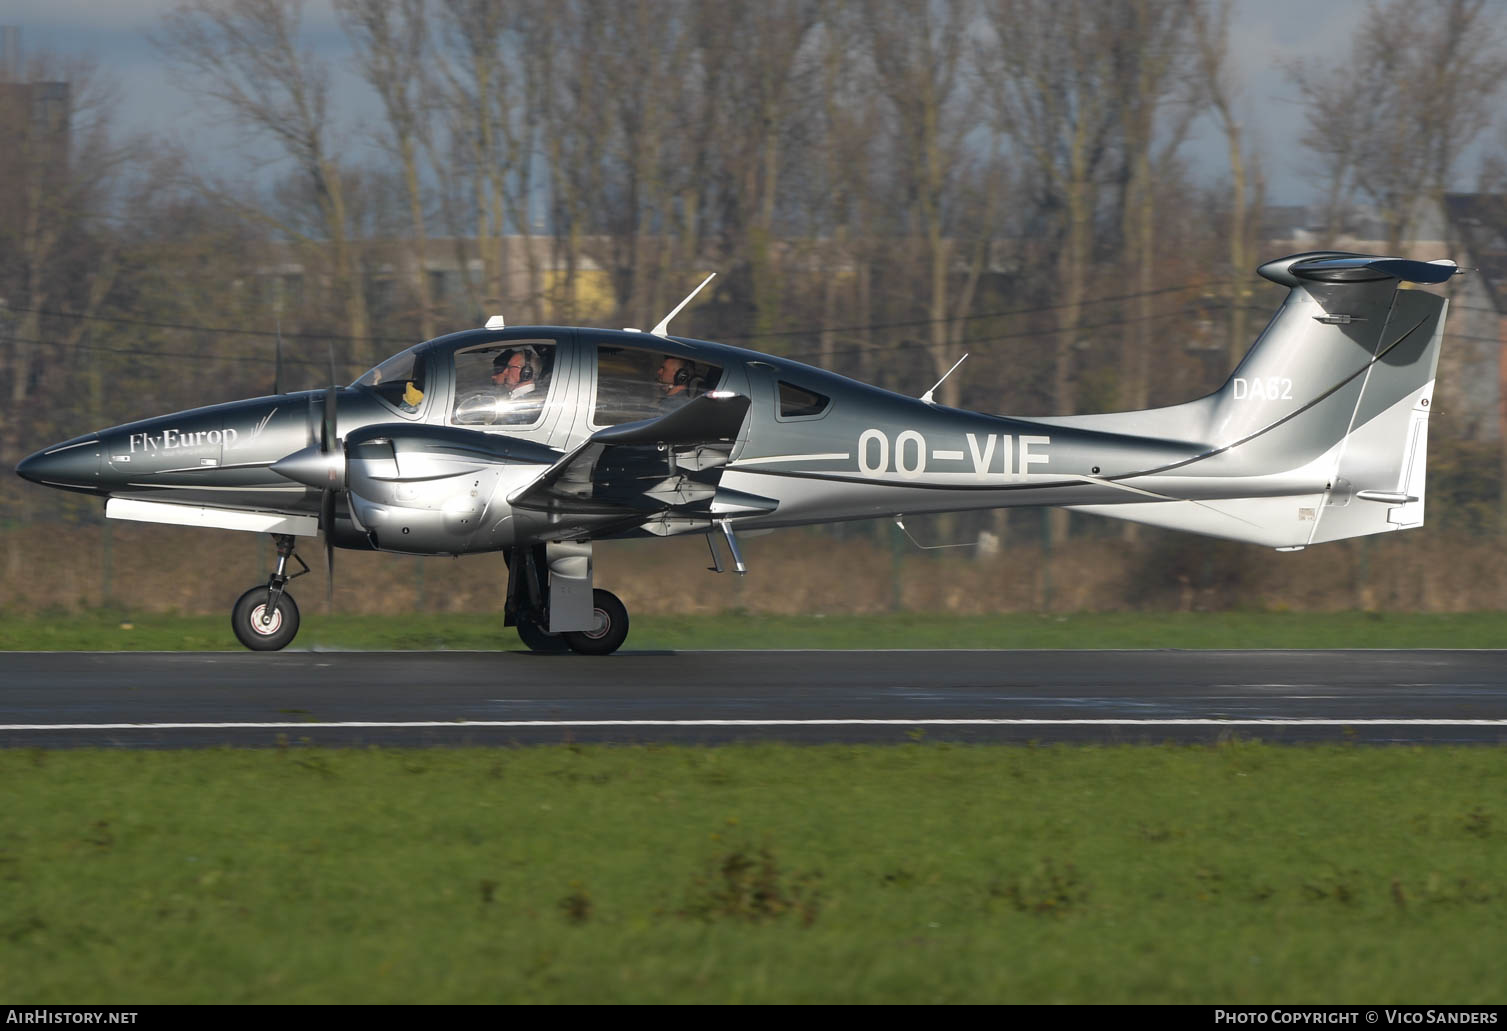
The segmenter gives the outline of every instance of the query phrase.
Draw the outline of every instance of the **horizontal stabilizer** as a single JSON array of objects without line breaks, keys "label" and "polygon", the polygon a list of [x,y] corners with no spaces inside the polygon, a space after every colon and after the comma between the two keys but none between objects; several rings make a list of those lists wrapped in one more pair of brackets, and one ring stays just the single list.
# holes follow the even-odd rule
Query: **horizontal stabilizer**
[{"label": "horizontal stabilizer", "polygon": [[1341,282],[1364,281],[1369,279],[1392,278],[1413,283],[1436,284],[1448,281],[1458,271],[1454,263],[1425,262],[1394,258],[1338,258],[1299,263],[1289,269],[1300,278],[1323,282]]},{"label": "horizontal stabilizer", "polygon": [[1448,281],[1461,270],[1452,260],[1422,261],[1400,258],[1325,251],[1295,255],[1267,263],[1257,271],[1264,277],[1287,286],[1297,286],[1300,282],[1336,284],[1378,282],[1388,279],[1420,284],[1440,284]]}]

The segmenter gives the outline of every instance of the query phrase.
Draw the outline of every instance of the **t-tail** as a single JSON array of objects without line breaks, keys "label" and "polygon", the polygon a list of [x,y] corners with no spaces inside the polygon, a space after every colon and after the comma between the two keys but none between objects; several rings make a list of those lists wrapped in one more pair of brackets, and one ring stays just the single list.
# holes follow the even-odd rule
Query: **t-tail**
[{"label": "t-tail", "polygon": [[1187,404],[1150,411],[1052,420],[1081,427],[1204,442],[1196,457],[1115,479],[1120,485],[1149,499],[1121,504],[1076,506],[1077,510],[1174,529],[1290,549],[1321,542],[1416,527],[1423,524],[1427,428],[1448,300],[1401,284],[1440,284],[1457,272],[1453,262],[1427,262],[1335,252],[1311,252],[1273,261],[1259,268],[1261,276],[1290,288],[1285,302],[1227,382],[1216,393]]}]

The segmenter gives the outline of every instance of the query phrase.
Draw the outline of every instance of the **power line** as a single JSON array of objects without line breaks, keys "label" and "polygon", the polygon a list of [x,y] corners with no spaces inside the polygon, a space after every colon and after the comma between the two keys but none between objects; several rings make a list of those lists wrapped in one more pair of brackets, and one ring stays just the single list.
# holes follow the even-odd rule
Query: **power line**
[{"label": "power line", "polygon": [[[113,347],[102,345],[78,343],[71,346],[77,350],[143,357],[169,357],[244,363],[272,363],[276,358],[267,356],[221,355],[207,355],[200,353]],[[1106,328],[1169,317],[1207,312],[1205,308],[1186,308],[1153,315],[1078,326],[1078,330]],[[974,344],[1027,337],[1047,337],[1056,335],[1060,330],[1024,331],[985,337],[967,337],[962,343]],[[906,345],[902,343],[852,348],[829,352],[832,356],[873,351],[897,350]],[[308,358],[284,357],[285,364],[324,367],[328,362]],[[7,341],[50,347],[47,341],[16,337],[4,337]],[[821,356],[821,352],[798,352],[787,357],[797,358],[812,355]],[[361,364],[359,360],[345,359],[338,364],[353,365]],[[1250,308],[1246,310],[1266,310]]]},{"label": "power line", "polygon": [[[1115,327],[1166,318],[1196,314],[1207,314],[1210,309],[1199,307],[1190,307],[1151,315],[1076,326],[1072,328],[1074,332]],[[960,341],[960,346],[1014,339],[1054,337],[1064,331],[1059,328],[1047,330],[1028,330],[982,337],[967,337]],[[836,350],[830,352],[810,351],[797,352],[786,357],[798,358],[806,356],[832,356],[880,351],[892,351],[905,347],[904,343],[898,344],[874,345]],[[1250,306],[1241,306],[1248,311],[1266,311],[1267,309]],[[1229,307],[1220,307],[1216,312],[1229,311]]]},{"label": "power line", "polygon": [[[275,364],[277,358],[265,356],[213,355],[198,352],[183,352],[112,347],[104,345],[78,343],[71,345],[71,349],[129,356],[160,358],[171,357],[220,362]],[[282,360],[284,364],[312,366],[327,368],[329,361],[285,356]],[[6,342],[51,347],[52,343],[48,341],[10,336],[0,336]],[[336,359],[336,365],[365,367],[362,359]]]},{"label": "power line", "polygon": [[[752,333],[720,335],[721,340],[752,340],[815,335],[823,333],[850,333],[955,323],[1063,310],[1075,306],[1069,302],[931,319],[917,319],[832,327],[809,327]],[[176,330],[271,338],[279,336],[276,331],[186,323],[169,322],[15,306],[2,306],[0,311],[21,312],[47,317]],[[1145,291],[1087,299],[1077,302],[1077,306],[1088,306],[1162,295],[1196,289],[1214,289],[1245,280],[1214,280],[1171,286]],[[412,338],[364,337],[342,334],[289,331],[281,335],[295,339],[332,340],[412,345]],[[1451,304],[1457,310],[1496,313],[1491,307],[1460,304]],[[1004,339],[1009,337],[994,337],[985,339]]]},{"label": "power line", "polygon": [[[95,315],[25,307],[5,306],[0,311],[23,312],[49,317],[165,329],[274,338],[279,335],[276,331],[165,322],[111,316]],[[323,333],[282,332],[281,336],[301,339],[332,340],[410,345],[415,342],[409,338],[368,337]]]},{"label": "power line", "polygon": [[[724,335],[723,340],[743,340],[802,335],[813,335],[825,332],[844,333],[920,326],[1005,317],[1061,310],[1075,306],[1068,303],[1064,303],[932,319],[922,319],[860,325],[796,329],[747,334]],[[1205,283],[1193,283],[1161,288],[1154,290],[1077,301],[1078,307],[1140,298],[1187,290],[1227,285],[1228,281],[1212,281]]]},{"label": "power line", "polygon": [[[169,357],[241,363],[274,363],[276,358],[261,356],[214,355],[198,353],[111,347],[104,345],[78,343],[70,346],[76,350],[140,357],[163,358]],[[1137,322],[1183,315],[1204,313],[1205,309],[1189,308],[1144,317],[1078,326],[1078,330],[1110,328]],[[968,338],[961,342],[967,344],[991,342],[1008,339],[1055,336],[1061,330],[1029,331],[978,338]],[[1445,332],[1445,338],[1500,344],[1504,342],[1496,337]],[[897,350],[904,344],[844,349],[830,352],[831,356],[886,350]],[[285,364],[326,368],[329,362],[312,359],[284,357]],[[31,338],[3,337],[7,342],[51,347],[51,342]],[[337,359],[336,364],[354,367],[362,365],[363,360]],[[786,357],[824,356],[819,352],[797,352]],[[1263,311],[1267,309],[1246,306],[1247,311]]]},{"label": "power line", "polygon": [[[792,330],[767,333],[723,336],[723,340],[752,339],[775,336],[810,335],[822,332],[853,332],[1029,314],[1065,309],[1072,305],[1061,304],[971,315],[937,320],[916,320],[814,330]],[[276,337],[276,332],[130,319],[12,307],[4,310],[34,312],[56,317],[222,334]],[[250,363],[274,363],[274,356],[207,356],[201,353],[124,348],[79,343],[71,346],[80,350],[144,357],[170,357]],[[1221,304],[1215,308],[1191,307],[1145,316],[1080,325],[1074,331],[1111,328],[1183,315],[1221,313],[1232,309]],[[799,351],[785,356],[790,358],[825,357],[897,350],[907,345],[903,342],[838,349],[826,352],[817,350]],[[959,343],[976,344],[1015,339],[1045,338],[1057,335],[1061,329],[1023,331],[964,339]],[[408,338],[359,337],[289,332],[284,337],[354,341],[364,339],[379,343],[409,344]],[[1151,291],[1093,299],[1081,305],[1105,303],[1192,289],[1197,283]],[[287,356],[282,360],[289,365],[327,366],[328,361]],[[1446,332],[1448,338],[1500,343],[1496,338]],[[0,339],[40,346],[51,346],[48,341],[0,335]],[[338,364],[364,367],[363,359],[343,359]],[[1241,310],[1263,313],[1270,309],[1247,305]],[[1470,310],[1492,310],[1467,306],[1456,306]]]},{"label": "power line", "polygon": [[[901,328],[1040,313],[1070,308],[1071,304],[1055,304],[934,319],[924,319],[832,327],[812,327],[747,334],[722,335],[722,340],[745,340],[810,335],[826,332],[844,333]],[[273,338],[278,335],[275,331],[159,321],[15,306],[7,306],[0,311],[24,312],[48,317],[165,329]],[[1078,306],[1087,306],[1223,285],[1226,281],[1213,281],[1206,283],[1194,283],[1080,301]],[[302,339],[319,339],[411,345],[410,338],[366,337],[325,333],[284,332],[281,336]]]}]

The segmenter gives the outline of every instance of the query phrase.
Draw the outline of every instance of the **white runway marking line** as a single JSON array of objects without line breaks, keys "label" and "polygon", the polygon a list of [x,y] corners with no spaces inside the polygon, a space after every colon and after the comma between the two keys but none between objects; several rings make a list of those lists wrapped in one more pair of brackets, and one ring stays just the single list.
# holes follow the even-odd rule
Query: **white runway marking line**
[{"label": "white runway marking line", "polygon": [[1117,718],[1087,719],[1006,718],[834,719],[540,720],[365,721],[311,722],[33,724],[0,725],[0,731],[96,730],[363,729],[447,728],[451,729],[604,728],[819,726],[1146,726],[1209,726],[1230,727],[1253,726],[1300,726],[1323,727],[1392,726],[1507,727],[1507,719],[1362,718],[1358,719],[1311,718],[1177,718],[1155,719]]}]

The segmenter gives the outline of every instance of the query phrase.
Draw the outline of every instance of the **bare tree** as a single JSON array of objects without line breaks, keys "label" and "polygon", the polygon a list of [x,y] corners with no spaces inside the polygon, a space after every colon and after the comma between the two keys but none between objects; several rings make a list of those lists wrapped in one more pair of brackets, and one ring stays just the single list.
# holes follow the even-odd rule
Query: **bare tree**
[{"label": "bare tree", "polygon": [[187,0],[166,17],[153,41],[177,72],[189,79],[196,90],[212,99],[236,124],[275,142],[308,187],[318,214],[319,240],[241,198],[255,191],[205,187],[220,203],[251,218],[270,221],[288,237],[310,245],[306,252],[316,256],[327,248],[337,294],[344,300],[346,332],[358,342],[369,339],[369,323],[360,263],[349,231],[347,185],[330,108],[330,74],[327,64],[298,44],[303,4],[298,0]]},{"label": "bare tree", "polygon": [[133,142],[117,143],[111,136],[110,86],[99,81],[91,65],[40,53],[20,68],[0,93],[0,331],[8,340],[0,359],[9,404],[0,413],[0,465],[15,461],[23,432],[50,432],[52,405],[36,403],[74,363],[73,349],[86,329],[84,318],[59,321],[48,316],[59,308],[84,317],[95,313],[120,274],[120,244],[103,228],[117,189],[137,154]]},{"label": "bare tree", "polygon": [[[1148,406],[1156,257],[1156,172],[1182,145],[1194,110],[1185,93],[1190,61],[1187,12],[1178,0],[1129,0],[1112,11],[1116,88],[1125,165],[1121,228],[1126,283],[1136,286],[1135,318],[1122,346],[1120,403],[1130,410]],[[1134,524],[1125,524],[1126,535],[1133,538],[1137,529]]]},{"label": "bare tree", "polygon": [[[815,221],[816,234],[830,241],[823,260],[820,350],[823,366],[834,367],[840,286],[848,279],[852,300],[846,322],[866,327],[872,322],[872,278],[875,210],[882,202],[873,172],[875,151],[873,128],[879,118],[877,93],[865,87],[859,72],[859,57],[849,43],[861,11],[857,5],[836,0],[824,0],[820,21],[819,73],[817,87],[821,115],[814,136],[824,194]],[[858,330],[858,366],[866,372],[873,339],[871,329]]]},{"label": "bare tree", "polygon": [[425,339],[434,336],[434,311],[427,268],[428,242],[419,156],[429,142],[428,121],[429,97],[427,0],[336,0],[336,7],[356,53],[356,61],[366,81],[381,99],[386,117],[386,131],[378,139],[400,168],[409,211],[410,259],[414,275],[412,286],[418,302],[420,332]]},{"label": "bare tree", "polygon": [[733,262],[730,287],[745,296],[756,332],[770,330],[781,307],[775,221],[781,195],[782,178],[808,98],[806,75],[798,59],[804,43],[816,23],[819,7],[815,0],[767,0],[761,4],[693,5],[687,15],[700,74],[697,88],[681,91],[681,123],[695,118],[696,150],[685,157],[695,173],[685,179],[686,195],[713,200],[717,208],[712,214],[722,235],[725,257]]},{"label": "bare tree", "polygon": [[1507,74],[1507,51],[1503,47],[1501,10],[1483,0],[1445,0],[1422,6],[1403,0],[1393,0],[1371,9],[1343,62],[1302,62],[1292,68],[1308,110],[1309,129],[1302,141],[1329,174],[1332,212],[1337,195],[1351,181],[1375,208],[1385,227],[1387,248],[1395,252],[1412,233],[1421,200],[1438,204],[1453,175],[1463,150],[1488,126],[1495,111],[1493,100]]},{"label": "bare tree", "polygon": [[506,300],[506,220],[504,194],[506,181],[518,157],[502,146],[501,122],[511,114],[508,77],[511,66],[503,54],[506,10],[489,0],[445,0],[443,38],[451,60],[439,64],[447,85],[446,107],[450,115],[450,131],[456,159],[470,178],[476,247],[483,267],[480,285],[465,277],[473,308],[494,308]]},{"label": "bare tree", "polygon": [[[998,129],[1010,140],[1015,154],[1028,168],[1039,192],[1036,201],[1049,218],[1058,255],[1056,272],[1060,289],[1051,395],[1056,411],[1071,415],[1077,408],[1074,355],[1085,299],[1100,181],[1110,156],[1117,124],[1112,29],[1100,16],[1099,5],[1083,0],[992,0],[984,6],[993,33],[980,48],[981,76],[994,87],[989,95]],[[1053,509],[1049,533],[1058,540],[1067,534],[1067,512]]]},{"label": "bare tree", "polygon": [[620,316],[636,325],[650,324],[664,306],[661,251],[669,244],[663,230],[674,223],[674,207],[688,173],[667,143],[682,130],[675,117],[685,89],[691,62],[692,37],[687,4],[633,0],[627,2],[589,3],[584,13],[596,23],[587,37],[609,44],[578,59],[591,62],[591,73],[599,78],[590,90],[604,103],[601,112],[585,112],[587,125],[599,133],[594,151],[582,157],[597,164],[599,192],[594,199],[597,223],[605,233],[604,245],[597,250],[599,263],[608,268]]},{"label": "bare tree", "polygon": [[560,271],[550,299],[558,317],[572,322],[580,317],[582,305],[581,273],[588,233],[596,230],[605,169],[598,150],[605,136],[606,87],[593,62],[567,56],[593,53],[607,43],[600,23],[580,4],[559,4],[550,32],[556,61],[554,88],[543,92],[540,116],[547,170],[554,261]]},{"label": "bare tree", "polygon": [[[985,190],[985,210],[969,210],[967,221],[960,216],[968,192],[963,187],[971,161],[966,139],[974,126],[961,109],[967,27],[975,9],[971,3],[922,3],[903,5],[864,5],[863,25],[875,72],[875,84],[888,101],[894,116],[893,156],[906,202],[909,228],[922,257],[928,325],[926,345],[935,376],[942,377],[961,356],[961,338],[988,252],[999,196],[998,190]],[[949,377],[942,387],[941,402],[957,406],[960,381]]]},{"label": "bare tree", "polygon": [[[1242,125],[1235,112],[1235,89],[1227,59],[1231,0],[1186,0],[1197,55],[1197,81],[1206,102],[1225,136],[1231,178],[1228,240],[1229,318],[1228,352],[1232,365],[1242,357],[1249,345],[1245,277],[1254,263],[1249,216],[1250,208]],[[1334,209],[1349,158],[1342,150],[1331,164],[1341,179],[1332,181],[1330,211]]]},{"label": "bare tree", "polygon": [[[522,299],[526,314],[541,322],[546,304],[542,254],[535,244],[536,210],[549,204],[542,195],[538,159],[553,157],[549,131],[570,131],[557,122],[566,106],[555,99],[577,63],[590,64],[590,54],[573,55],[561,48],[569,38],[567,23],[579,15],[570,6],[542,0],[526,0],[505,6],[486,0],[444,0],[444,37],[451,60],[441,66],[447,85],[451,136],[473,187],[478,246],[483,264],[483,293],[489,304]],[[525,281],[521,293],[511,279],[516,260],[509,241],[520,236]]]}]

